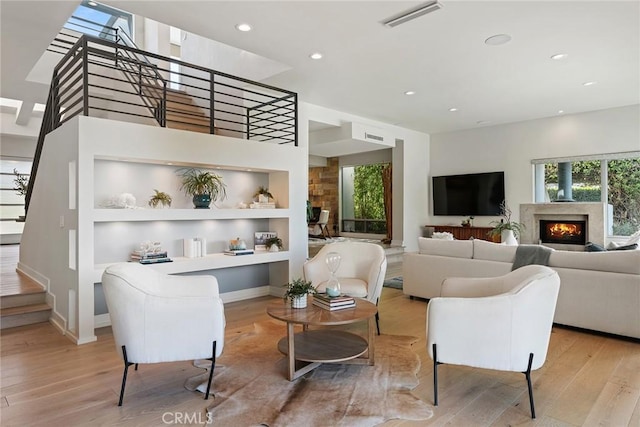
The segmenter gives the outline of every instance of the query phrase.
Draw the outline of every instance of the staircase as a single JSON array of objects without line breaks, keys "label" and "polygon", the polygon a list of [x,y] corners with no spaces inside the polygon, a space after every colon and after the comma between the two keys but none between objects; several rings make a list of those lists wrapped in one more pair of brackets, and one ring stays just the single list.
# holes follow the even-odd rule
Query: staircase
[{"label": "staircase", "polygon": [[206,116],[205,111],[194,102],[192,97],[183,91],[172,89],[167,89],[166,114],[166,127],[175,129],[191,131],[210,134],[210,119]]},{"label": "staircase", "polygon": [[18,258],[19,245],[2,245],[2,253],[0,279],[0,329],[4,329],[27,325],[44,322],[48,322],[51,315],[51,309],[46,302],[46,293],[43,287],[31,279],[15,270]]}]

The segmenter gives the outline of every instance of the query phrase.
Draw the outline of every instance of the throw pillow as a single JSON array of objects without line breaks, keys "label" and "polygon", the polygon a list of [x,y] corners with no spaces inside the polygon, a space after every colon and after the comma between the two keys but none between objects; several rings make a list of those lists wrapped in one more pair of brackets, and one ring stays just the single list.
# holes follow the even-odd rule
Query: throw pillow
[{"label": "throw pillow", "polygon": [[585,246],[585,251],[588,252],[603,252],[608,250],[604,248],[604,247],[597,244],[591,242],[587,242],[587,244]]},{"label": "throw pillow", "polygon": [[622,245],[625,245],[640,244],[640,230],[639,230],[630,236],[629,235],[629,239]]},{"label": "throw pillow", "polygon": [[619,246],[613,249],[609,249],[612,251],[632,250],[634,250],[639,247],[637,243],[633,243],[635,244],[631,244],[623,246]]}]

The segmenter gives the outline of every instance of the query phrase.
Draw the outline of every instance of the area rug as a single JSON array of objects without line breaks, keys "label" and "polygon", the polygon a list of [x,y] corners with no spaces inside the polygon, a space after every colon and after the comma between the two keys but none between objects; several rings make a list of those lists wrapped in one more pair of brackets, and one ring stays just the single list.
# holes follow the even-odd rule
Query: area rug
[{"label": "area rug", "polygon": [[395,277],[388,279],[383,282],[383,287],[386,287],[398,289],[403,289],[403,279],[400,275],[400,277]]},{"label": "area rug", "polygon": [[[431,406],[418,398],[410,392],[419,384],[416,374],[420,367],[420,360],[411,345],[418,340],[414,337],[383,335],[376,337],[375,366],[357,365],[324,364],[291,383],[285,378],[286,360],[276,348],[277,341],[286,333],[285,323],[268,321],[254,324],[253,329],[228,337],[223,352],[216,365],[212,387],[215,396],[207,409],[215,426],[266,426],[270,427],[287,426],[341,426],[358,427],[373,426],[392,419],[426,420],[433,416]],[[191,390],[205,391],[208,373],[204,373],[187,381],[185,387]],[[196,361],[196,366],[207,368],[209,361]]]}]

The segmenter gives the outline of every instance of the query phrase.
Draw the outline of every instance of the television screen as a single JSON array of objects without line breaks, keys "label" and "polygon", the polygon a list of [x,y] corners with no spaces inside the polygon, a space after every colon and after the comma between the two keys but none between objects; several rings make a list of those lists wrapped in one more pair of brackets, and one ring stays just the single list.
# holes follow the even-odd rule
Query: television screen
[{"label": "television screen", "polygon": [[432,178],[433,188],[433,199],[434,215],[465,216],[489,216],[500,215],[500,204],[505,199],[504,178],[504,172],[481,173],[460,175],[438,176]]}]

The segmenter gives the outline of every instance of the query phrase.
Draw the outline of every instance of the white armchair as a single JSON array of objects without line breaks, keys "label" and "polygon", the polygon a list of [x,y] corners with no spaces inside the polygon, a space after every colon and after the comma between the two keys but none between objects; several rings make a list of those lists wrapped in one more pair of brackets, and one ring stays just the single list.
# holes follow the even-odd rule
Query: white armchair
[{"label": "white armchair", "polygon": [[[319,292],[324,292],[326,288],[326,283],[330,277],[330,273],[325,261],[328,252],[336,252],[340,254],[341,260],[337,273],[341,288],[341,292],[347,295],[365,299],[377,305],[381,294],[387,267],[386,255],[380,245],[373,243],[345,241],[347,242],[336,242],[325,245],[315,256],[303,264],[303,271],[305,279],[312,282],[313,286],[317,288]],[[379,315],[376,313],[376,323],[379,335]]]},{"label": "white armchair", "polygon": [[532,419],[536,417],[531,382],[531,371],[540,368],[545,362],[560,283],[559,275],[547,266],[529,265],[513,271],[501,277],[487,278],[448,278],[443,281],[441,296],[430,300],[427,309],[427,350],[434,363],[434,405],[438,405],[437,368],[439,364],[451,364],[524,373],[527,381]]},{"label": "white armchair", "polygon": [[122,405],[128,369],[134,363],[136,371],[139,363],[152,363],[178,361],[196,359],[207,359],[212,361],[206,393],[204,399],[208,399],[216,359],[222,352],[224,345],[224,335],[225,321],[223,303],[219,296],[217,279],[212,276],[173,276],[159,273],[149,266],[144,266],[137,263],[119,263],[107,267],[102,276],[102,282],[111,321],[117,351],[121,352],[125,364],[120,396],[118,406]]}]

